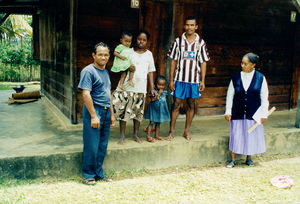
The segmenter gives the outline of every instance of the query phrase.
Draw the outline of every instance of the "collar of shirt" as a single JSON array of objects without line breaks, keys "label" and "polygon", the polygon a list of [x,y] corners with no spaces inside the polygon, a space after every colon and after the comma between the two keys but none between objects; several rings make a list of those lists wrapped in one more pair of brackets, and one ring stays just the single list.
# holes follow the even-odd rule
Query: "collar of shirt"
[{"label": "collar of shirt", "polygon": [[254,74],[255,70],[254,68],[253,71],[249,72],[249,73],[241,71],[241,76],[244,77],[251,77],[251,79]]},{"label": "collar of shirt", "polygon": [[[192,43],[199,41],[199,37],[200,38],[198,34],[196,32],[195,35],[196,37],[194,41],[189,44],[194,44]],[[188,43],[190,43],[189,42],[186,37],[185,35],[186,33],[185,31],[182,35],[182,39],[186,40]]]}]

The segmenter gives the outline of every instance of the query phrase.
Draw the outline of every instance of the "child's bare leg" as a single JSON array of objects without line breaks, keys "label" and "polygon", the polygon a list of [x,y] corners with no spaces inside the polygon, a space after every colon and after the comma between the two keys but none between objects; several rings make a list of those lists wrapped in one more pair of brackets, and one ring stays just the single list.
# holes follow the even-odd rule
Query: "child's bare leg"
[{"label": "child's bare leg", "polygon": [[119,86],[118,86],[121,90],[126,91],[125,87],[124,86],[124,82],[127,74],[126,71],[124,71],[121,76],[119,83]]},{"label": "child's bare leg", "polygon": [[146,138],[148,142],[154,142],[155,140],[155,139],[151,137],[152,128],[153,128],[151,120],[148,127],[147,136]]},{"label": "child's bare leg", "polygon": [[133,119],[134,129],[134,137],[133,135],[134,141],[135,141],[139,143],[142,143],[142,141],[138,136],[138,132],[140,124],[140,121],[139,121],[135,119]]},{"label": "child's bare leg", "polygon": [[150,122],[147,128],[147,139],[151,137],[151,131],[153,127],[151,121]]},{"label": "child's bare leg", "polygon": [[160,140],[164,140],[160,137],[159,137],[160,123],[155,123],[155,139]]},{"label": "child's bare leg", "polygon": [[148,132],[148,130],[151,124],[151,122],[150,120],[148,126],[143,130],[146,132]]},{"label": "child's bare leg", "polygon": [[125,136],[126,122],[127,121],[124,121],[120,120],[120,139],[118,143],[119,144],[121,145],[124,144]]},{"label": "child's bare leg", "polygon": [[134,84],[132,80],[133,80],[133,78],[135,70],[131,71],[130,70],[129,77],[128,84],[133,87],[134,87]]}]

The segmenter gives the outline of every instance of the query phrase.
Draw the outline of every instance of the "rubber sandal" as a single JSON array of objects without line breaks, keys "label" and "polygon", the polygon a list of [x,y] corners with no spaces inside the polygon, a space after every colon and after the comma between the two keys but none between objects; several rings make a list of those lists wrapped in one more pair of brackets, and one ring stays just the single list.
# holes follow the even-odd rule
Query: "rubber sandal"
[{"label": "rubber sandal", "polygon": [[147,141],[152,143],[153,142],[156,140],[152,137],[147,137]]},{"label": "rubber sandal", "polygon": [[83,184],[88,185],[95,185],[96,183],[94,178],[83,178]]},{"label": "rubber sandal", "polygon": [[163,138],[161,137],[155,137],[156,140],[163,140]]},{"label": "rubber sandal", "polygon": [[[148,132],[148,128],[147,126],[144,130],[144,132]],[[154,133],[155,131],[155,129],[153,129],[152,128],[151,133]]]},{"label": "rubber sandal", "polygon": [[226,167],[228,168],[232,168],[235,167],[236,163],[234,160],[231,160],[227,165]]},{"label": "rubber sandal", "polygon": [[250,167],[254,167],[255,165],[253,161],[252,162],[251,158],[247,158],[249,159],[246,159],[246,164]]}]

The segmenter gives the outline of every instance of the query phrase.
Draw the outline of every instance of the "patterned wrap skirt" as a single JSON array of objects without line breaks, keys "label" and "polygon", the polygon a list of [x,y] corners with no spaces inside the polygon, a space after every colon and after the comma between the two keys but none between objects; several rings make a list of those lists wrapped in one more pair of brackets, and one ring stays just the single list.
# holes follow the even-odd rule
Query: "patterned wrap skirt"
[{"label": "patterned wrap skirt", "polygon": [[112,95],[112,99],[114,114],[117,120],[128,121],[132,119],[139,120],[137,121],[142,121],[144,116],[144,110],[146,93],[137,93],[125,91],[115,91]]}]

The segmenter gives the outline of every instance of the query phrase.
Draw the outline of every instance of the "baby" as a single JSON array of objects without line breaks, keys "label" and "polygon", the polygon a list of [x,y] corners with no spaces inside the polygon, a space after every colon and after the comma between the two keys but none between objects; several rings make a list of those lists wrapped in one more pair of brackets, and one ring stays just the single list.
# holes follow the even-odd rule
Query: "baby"
[{"label": "baby", "polygon": [[122,72],[118,88],[122,90],[126,91],[124,84],[123,86],[126,77],[128,68],[130,67],[132,68],[130,69],[134,71],[130,71],[128,83],[130,86],[134,87],[134,83],[132,81],[135,69],[134,65],[132,63],[131,56],[133,51],[130,47],[132,42],[132,34],[126,31],[124,31],[121,36],[120,42],[121,42],[115,49],[113,54],[115,56],[112,68],[111,69],[112,72]]}]

